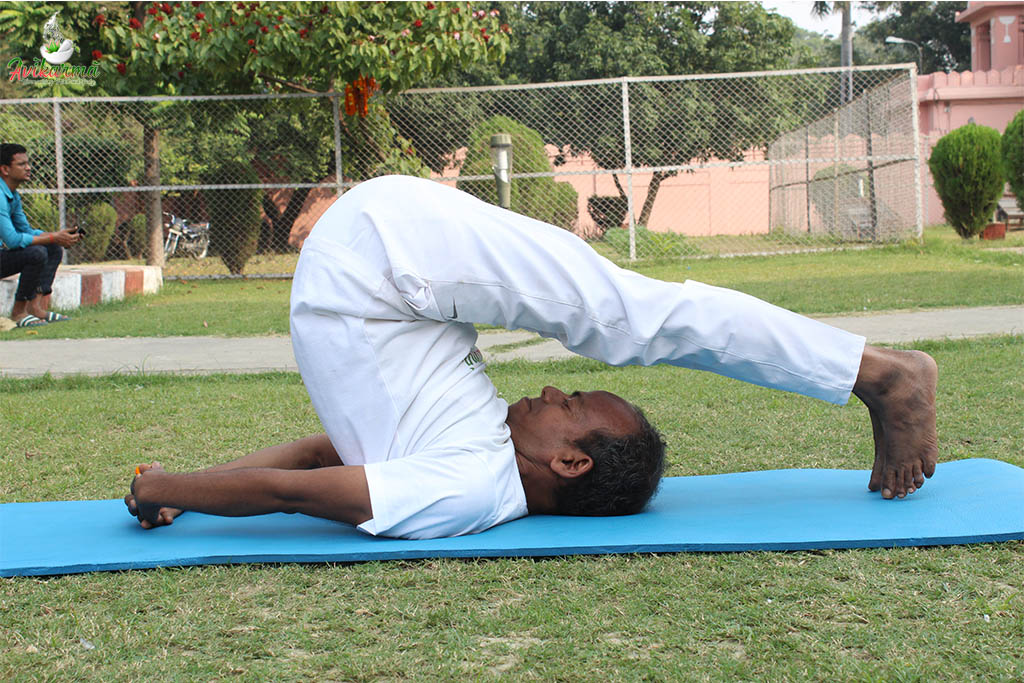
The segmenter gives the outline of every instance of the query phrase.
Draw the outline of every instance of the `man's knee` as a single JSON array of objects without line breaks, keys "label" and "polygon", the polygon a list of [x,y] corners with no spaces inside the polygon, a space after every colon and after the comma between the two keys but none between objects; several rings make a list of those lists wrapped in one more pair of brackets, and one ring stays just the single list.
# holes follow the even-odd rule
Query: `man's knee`
[{"label": "man's knee", "polygon": [[40,266],[46,263],[48,259],[48,252],[46,246],[42,245],[31,245],[24,248],[23,260],[26,265]]},{"label": "man's knee", "polygon": [[46,263],[53,265],[59,265],[63,259],[64,249],[59,245],[55,244],[46,245]]}]

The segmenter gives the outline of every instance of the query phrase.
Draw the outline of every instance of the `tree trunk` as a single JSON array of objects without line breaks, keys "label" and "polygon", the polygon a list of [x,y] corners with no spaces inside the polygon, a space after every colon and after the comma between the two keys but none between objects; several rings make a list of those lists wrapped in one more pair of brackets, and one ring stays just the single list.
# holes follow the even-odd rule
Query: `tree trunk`
[{"label": "tree trunk", "polygon": [[[851,17],[851,1],[839,3],[840,7],[842,22],[841,33],[841,66],[846,67],[851,67],[853,62],[852,28]],[[847,73],[842,75],[843,81],[843,86],[842,90],[843,94],[842,100],[844,103],[852,100],[852,74]]]},{"label": "tree trunk", "polygon": [[647,227],[649,222],[657,194],[660,188],[661,182],[666,178],[675,174],[671,172],[655,171],[652,175],[652,177],[640,216],[637,222],[640,226]]},{"label": "tree trunk", "polygon": [[[147,257],[147,265],[163,266],[165,262],[163,244],[164,244],[161,195],[159,190],[146,192],[148,222],[149,246]],[[159,130],[148,122],[143,124],[144,178],[146,186],[160,186]]]},{"label": "tree trunk", "polygon": [[274,202],[265,192],[263,200],[264,213],[271,224],[269,232],[261,245],[261,250],[277,253],[284,253],[292,249],[289,239],[295,221],[300,214],[310,192],[311,188],[298,188],[293,191],[283,212],[278,210]]}]

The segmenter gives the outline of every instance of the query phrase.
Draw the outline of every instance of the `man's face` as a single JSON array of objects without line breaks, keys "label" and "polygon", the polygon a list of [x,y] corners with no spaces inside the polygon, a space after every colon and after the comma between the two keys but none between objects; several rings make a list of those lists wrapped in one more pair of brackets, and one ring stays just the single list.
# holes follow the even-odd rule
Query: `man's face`
[{"label": "man's face", "polygon": [[0,174],[6,180],[13,181],[16,185],[29,180],[31,175],[31,166],[29,162],[27,154],[24,153],[14,154],[10,165],[0,165]]},{"label": "man's face", "polygon": [[553,387],[547,385],[536,399],[526,397],[509,406],[506,422],[511,430],[511,436],[517,452],[533,454],[551,454],[598,429],[614,435],[625,435],[636,431],[639,425],[636,415],[631,405],[622,398],[606,391],[578,392],[568,395]]}]

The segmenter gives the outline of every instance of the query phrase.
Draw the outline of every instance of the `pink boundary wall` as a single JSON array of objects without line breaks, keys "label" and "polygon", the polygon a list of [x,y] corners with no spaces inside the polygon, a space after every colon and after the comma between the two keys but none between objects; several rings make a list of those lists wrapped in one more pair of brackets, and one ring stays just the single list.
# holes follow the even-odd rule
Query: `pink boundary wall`
[{"label": "pink boundary wall", "polygon": [[[652,213],[649,228],[658,231],[671,230],[693,236],[767,233],[769,224],[769,166],[759,165],[745,168],[711,167],[678,174],[663,181]],[[944,223],[942,204],[934,190],[927,162],[932,148],[943,135],[973,120],[977,124],[990,126],[1002,133],[1008,123],[1024,106],[1024,63],[999,70],[927,74],[918,78],[919,115],[924,224]],[[618,194],[610,174],[565,176],[556,180],[570,183],[578,192],[579,233],[587,235],[595,228],[587,210],[587,200],[592,195],[614,195]],[[333,190],[319,189],[311,192],[293,228],[289,241],[298,247],[336,195]],[[569,158],[557,170],[569,173],[594,171],[597,167],[587,155]],[[639,215],[652,174],[634,173],[635,214]],[[465,151],[459,150],[451,167],[433,178],[455,180]],[[272,191],[274,202],[282,209],[286,204],[291,190]],[[746,160],[763,160],[761,152],[750,152]],[[621,173],[618,179],[626,189],[629,177]],[[554,158],[559,150],[548,145],[549,157]]]},{"label": "pink boundary wall", "polygon": [[1009,122],[1024,106],[1024,65],[1018,65],[997,71],[984,71],[941,73],[929,74],[918,78],[919,114],[922,150],[922,181],[924,192],[924,221],[926,225],[945,222],[942,205],[933,187],[933,183],[927,164],[932,148],[943,135],[970,122],[991,127],[1002,133]]}]

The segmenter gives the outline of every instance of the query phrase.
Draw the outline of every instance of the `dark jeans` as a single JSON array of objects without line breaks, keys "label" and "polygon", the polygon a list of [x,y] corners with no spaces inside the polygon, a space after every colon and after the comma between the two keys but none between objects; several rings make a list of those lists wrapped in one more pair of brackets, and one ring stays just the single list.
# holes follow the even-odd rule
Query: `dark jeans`
[{"label": "dark jeans", "polygon": [[62,259],[63,249],[59,245],[52,244],[48,245],[33,245],[14,250],[0,249],[0,279],[20,272],[21,274],[15,296],[15,301],[29,301],[38,294],[46,295],[51,294],[54,277]]}]

